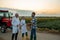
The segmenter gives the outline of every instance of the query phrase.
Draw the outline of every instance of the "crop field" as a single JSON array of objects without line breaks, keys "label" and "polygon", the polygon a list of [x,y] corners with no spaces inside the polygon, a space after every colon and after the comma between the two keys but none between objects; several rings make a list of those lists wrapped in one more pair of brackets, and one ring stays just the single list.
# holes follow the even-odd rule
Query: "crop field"
[{"label": "crop field", "polygon": [[[37,23],[37,28],[39,28],[43,30],[47,29],[52,30],[56,30],[60,31],[60,17],[36,17]],[[30,22],[32,18],[30,17],[26,17],[26,23],[30,23]]]}]

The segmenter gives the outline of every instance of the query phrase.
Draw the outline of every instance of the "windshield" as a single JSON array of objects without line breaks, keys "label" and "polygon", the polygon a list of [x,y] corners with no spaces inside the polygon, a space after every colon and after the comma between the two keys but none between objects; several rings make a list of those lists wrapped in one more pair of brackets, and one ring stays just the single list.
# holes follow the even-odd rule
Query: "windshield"
[{"label": "windshield", "polygon": [[11,16],[11,13],[7,12],[6,13],[2,12],[0,12],[0,17],[4,17],[2,16],[7,17]]}]

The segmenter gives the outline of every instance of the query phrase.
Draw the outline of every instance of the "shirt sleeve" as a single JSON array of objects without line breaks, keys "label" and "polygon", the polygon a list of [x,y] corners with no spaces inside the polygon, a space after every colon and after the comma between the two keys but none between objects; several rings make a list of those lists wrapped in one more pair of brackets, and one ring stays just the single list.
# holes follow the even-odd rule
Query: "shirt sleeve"
[{"label": "shirt sleeve", "polygon": [[21,19],[21,23],[20,23],[22,27],[23,24]]}]

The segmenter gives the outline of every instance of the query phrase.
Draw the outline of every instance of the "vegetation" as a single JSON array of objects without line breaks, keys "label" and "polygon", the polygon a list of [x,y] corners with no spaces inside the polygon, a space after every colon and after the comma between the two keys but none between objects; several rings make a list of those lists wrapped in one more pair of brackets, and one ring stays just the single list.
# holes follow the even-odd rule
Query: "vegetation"
[{"label": "vegetation", "polygon": [[[60,17],[37,17],[37,27],[40,28],[47,28],[51,30],[53,29],[56,30],[60,30]],[[30,23],[31,19],[30,17],[27,17],[26,20],[27,23]]]}]

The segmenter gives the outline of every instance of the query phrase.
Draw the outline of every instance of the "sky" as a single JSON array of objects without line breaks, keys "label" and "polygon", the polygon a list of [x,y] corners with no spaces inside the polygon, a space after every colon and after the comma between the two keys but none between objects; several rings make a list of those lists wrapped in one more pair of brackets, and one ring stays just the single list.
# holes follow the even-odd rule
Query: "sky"
[{"label": "sky", "polygon": [[60,14],[60,0],[0,0],[0,7],[9,8],[11,8],[23,10],[32,10],[38,13],[42,13],[49,14],[47,13],[52,14],[56,14],[56,13]]}]

